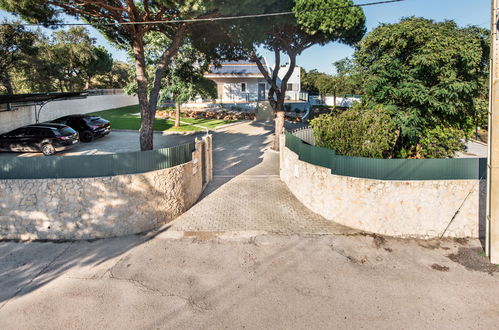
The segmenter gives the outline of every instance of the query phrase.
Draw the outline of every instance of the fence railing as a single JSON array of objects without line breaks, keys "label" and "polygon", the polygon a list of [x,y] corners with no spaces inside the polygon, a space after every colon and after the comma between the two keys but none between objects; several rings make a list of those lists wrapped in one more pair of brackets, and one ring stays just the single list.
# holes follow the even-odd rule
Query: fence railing
[{"label": "fence railing", "polygon": [[60,178],[76,178],[99,177],[141,173],[168,168],[183,164],[192,160],[192,153],[195,149],[195,141],[187,144],[166,148],[158,149],[150,151],[95,155],[62,156],[44,157],[4,157],[0,158],[0,179],[37,179]]},{"label": "fence railing", "polygon": [[486,178],[487,158],[439,159],[380,159],[339,155],[333,150],[315,146],[315,141],[311,128],[305,128],[286,133],[286,147],[298,154],[300,160],[311,164],[329,168],[332,174],[344,176],[382,180],[408,181],[417,180],[477,180]]}]

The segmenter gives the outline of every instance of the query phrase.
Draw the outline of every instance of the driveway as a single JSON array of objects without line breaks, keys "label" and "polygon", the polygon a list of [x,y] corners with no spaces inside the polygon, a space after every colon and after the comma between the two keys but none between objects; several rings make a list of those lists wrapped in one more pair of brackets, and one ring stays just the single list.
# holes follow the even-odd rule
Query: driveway
[{"label": "driveway", "polygon": [[361,233],[327,221],[303,207],[278,179],[278,156],[267,148],[271,138],[271,128],[263,124],[252,123],[234,126],[214,134],[215,150],[215,181],[209,185],[200,202],[179,218],[152,233],[90,242],[44,243],[0,242],[0,329],[136,329],[246,329],[417,328],[470,328],[493,329],[499,324],[499,268],[488,264],[481,254],[480,242],[475,240],[418,241],[387,238]]},{"label": "driveway", "polygon": [[[135,131],[113,131],[107,136],[96,139],[89,143],[80,143],[69,150],[57,153],[56,156],[88,155],[97,154],[103,154],[127,152],[136,151],[140,151],[139,137],[139,133]],[[195,137],[199,137],[206,133],[201,132],[174,134],[169,133],[155,132],[154,135],[154,148],[164,148],[191,142]],[[43,156],[43,153],[14,153],[0,152],[0,157],[10,157],[14,156],[19,157],[28,157]]]},{"label": "driveway", "polygon": [[483,143],[470,140],[471,141],[467,141],[466,145],[467,149],[466,152],[460,153],[458,153],[457,158],[487,158],[488,156],[488,147],[487,145]]}]

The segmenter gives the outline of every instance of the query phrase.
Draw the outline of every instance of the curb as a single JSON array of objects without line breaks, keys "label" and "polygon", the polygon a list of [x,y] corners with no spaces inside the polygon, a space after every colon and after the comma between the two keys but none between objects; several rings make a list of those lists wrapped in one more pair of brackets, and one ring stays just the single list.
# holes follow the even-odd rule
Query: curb
[{"label": "curb", "polygon": [[242,120],[240,121],[236,121],[236,122],[223,125],[217,127],[213,129],[210,129],[210,131],[217,131],[221,129],[223,129],[229,127],[240,125],[246,123],[250,123],[256,121],[254,120]]},{"label": "curb", "polygon": [[[158,130],[154,130],[153,133],[155,134],[170,135],[193,135],[201,133],[205,133],[202,131],[173,131],[171,132]],[[112,131],[119,132],[132,132],[139,133],[139,131],[138,130],[120,129],[112,129]]]},{"label": "curb", "polygon": [[470,141],[475,143],[480,144],[484,146],[488,146],[488,144],[481,141],[476,140],[474,139],[470,139]]}]

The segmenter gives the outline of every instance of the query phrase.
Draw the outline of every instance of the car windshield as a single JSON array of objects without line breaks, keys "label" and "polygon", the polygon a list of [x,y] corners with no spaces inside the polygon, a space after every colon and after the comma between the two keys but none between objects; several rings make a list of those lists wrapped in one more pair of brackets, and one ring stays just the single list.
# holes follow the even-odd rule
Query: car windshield
[{"label": "car windshield", "polygon": [[63,127],[65,128],[55,129],[54,128],[54,133],[58,136],[70,136],[76,133],[76,131],[69,127]]},{"label": "car windshield", "polygon": [[96,124],[104,122],[104,120],[102,118],[98,117],[85,117],[85,121],[88,123],[92,124]]}]

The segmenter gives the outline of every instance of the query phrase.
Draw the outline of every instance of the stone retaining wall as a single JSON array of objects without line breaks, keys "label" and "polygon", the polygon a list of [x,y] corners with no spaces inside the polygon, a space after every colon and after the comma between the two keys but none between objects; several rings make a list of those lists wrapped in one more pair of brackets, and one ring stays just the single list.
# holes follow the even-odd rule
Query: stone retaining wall
[{"label": "stone retaining wall", "polygon": [[39,239],[46,240],[72,240],[104,238],[126,235],[148,231],[170,221],[190,208],[198,199],[203,190],[202,177],[202,166],[205,162],[206,179],[210,180],[212,171],[211,158],[211,137],[207,137],[196,144],[196,149],[190,162],[174,167],[146,173],[108,177],[67,179],[0,180],[0,239],[31,240]]},{"label": "stone retaining wall", "polygon": [[445,237],[484,237],[486,183],[478,180],[393,181],[384,181],[332,175],[330,169],[310,164],[299,160],[297,154],[285,147],[285,136],[281,137],[280,174],[281,180],[285,182],[290,190],[306,207],[332,221],[357,229],[390,236],[425,238],[440,237],[462,204],[462,207],[445,233]]}]

